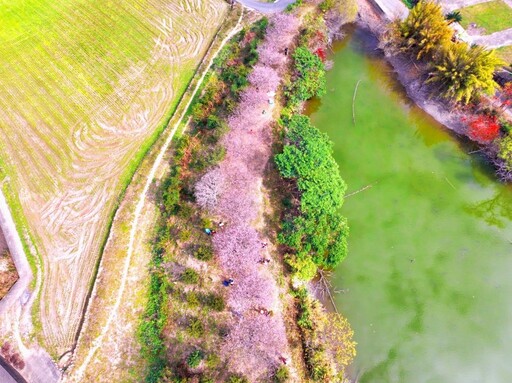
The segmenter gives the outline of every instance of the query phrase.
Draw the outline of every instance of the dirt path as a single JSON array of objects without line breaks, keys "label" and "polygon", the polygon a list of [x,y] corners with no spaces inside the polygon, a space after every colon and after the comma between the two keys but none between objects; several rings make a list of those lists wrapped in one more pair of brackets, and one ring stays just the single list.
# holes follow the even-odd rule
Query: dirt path
[{"label": "dirt path", "polygon": [[266,14],[270,14],[280,12],[284,10],[288,5],[294,3],[296,0],[277,0],[274,2],[265,2],[261,0],[236,0],[246,7],[250,9],[256,10],[262,13]]},{"label": "dirt path", "polygon": [[473,43],[486,46],[487,48],[491,48],[493,49],[502,47],[512,45],[512,28],[510,28],[505,30],[493,33],[489,35],[471,36],[471,43]]},{"label": "dirt path", "polygon": [[[147,200],[148,193],[152,185],[154,179],[162,164],[164,158],[167,152],[175,134],[185,116],[187,110],[194,97],[201,85],[203,80],[212,64],[216,54],[214,54],[200,78],[191,96],[187,102],[180,117],[169,132],[161,149],[148,175],[143,189],[138,198],[131,226],[128,245],[122,273],[119,277],[121,281],[121,285],[118,291],[114,305],[101,332],[93,342],[93,347],[90,348],[83,362],[78,368],[73,377],[76,381],[80,381],[86,370],[94,355],[102,345],[104,339],[112,324],[117,319],[119,308],[127,283],[127,277],[134,250],[134,245],[136,238],[139,234],[139,221],[144,207]],[[239,31],[243,13],[242,13],[236,25],[221,43],[217,50],[217,54],[230,38]]]},{"label": "dirt path", "polygon": [[462,8],[478,4],[488,2],[493,0],[440,0],[439,2],[442,6],[445,11],[449,12]]}]

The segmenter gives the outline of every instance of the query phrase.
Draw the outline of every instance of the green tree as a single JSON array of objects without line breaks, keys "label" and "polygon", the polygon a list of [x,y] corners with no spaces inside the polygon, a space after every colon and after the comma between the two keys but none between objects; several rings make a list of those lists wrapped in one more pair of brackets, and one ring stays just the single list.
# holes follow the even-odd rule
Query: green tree
[{"label": "green tree", "polygon": [[449,44],[453,35],[453,31],[449,26],[444,16],[440,5],[432,1],[420,1],[409,13],[408,17],[403,21],[397,21],[393,24],[392,29],[393,40],[398,46],[400,50],[413,53],[418,60],[424,57],[432,57],[437,50],[442,48]]},{"label": "green tree", "polygon": [[288,90],[287,95],[293,105],[294,104],[304,101],[316,96],[319,97],[326,93],[326,89],[325,68],[323,63],[319,57],[311,52],[307,47],[301,46],[296,49],[293,55],[295,74],[295,79]]},{"label": "green tree", "polygon": [[346,239],[348,232],[348,227],[345,219],[340,216],[340,209],[343,203],[343,197],[346,189],[346,185],[339,173],[338,165],[332,156],[332,144],[327,136],[311,125],[309,118],[302,115],[295,115],[285,120],[287,127],[286,143],[282,153],[276,156],[275,160],[282,177],[295,180],[300,197],[299,210],[301,214],[291,215],[285,218],[279,240],[284,244],[294,249],[298,259],[287,262],[294,268],[297,273],[303,277],[311,273],[311,264],[305,260],[310,257],[316,265],[326,267],[334,267],[345,257],[347,252]]},{"label": "green tree", "polygon": [[481,93],[493,94],[499,85],[493,80],[493,74],[497,67],[504,64],[502,60],[498,58],[493,50],[487,50],[481,46],[473,46],[469,47],[466,43],[451,43],[448,48],[440,51],[432,70],[427,83],[437,84],[442,95],[447,98],[467,103]]},{"label": "green tree", "polygon": [[458,11],[452,11],[445,15],[447,21],[450,23],[457,22],[461,22],[462,20],[462,16],[460,12]]}]

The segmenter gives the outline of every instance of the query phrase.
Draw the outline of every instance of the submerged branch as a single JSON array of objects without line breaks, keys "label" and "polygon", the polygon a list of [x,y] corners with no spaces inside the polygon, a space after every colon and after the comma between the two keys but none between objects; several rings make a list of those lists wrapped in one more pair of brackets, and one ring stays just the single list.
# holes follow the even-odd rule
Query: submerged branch
[{"label": "submerged branch", "polygon": [[354,125],[356,125],[355,112],[355,101],[357,93],[358,88],[361,81],[361,78],[357,83],[355,88],[353,96],[352,109],[353,121]]},{"label": "submerged branch", "polygon": [[319,283],[323,285],[324,290],[328,295],[332,305],[334,308],[336,313],[339,314],[337,307],[331,292],[331,288],[330,284],[325,276],[323,271],[319,269],[320,280],[319,278]]},{"label": "submerged branch", "polygon": [[368,189],[375,185],[377,182],[377,181],[373,183],[365,186],[362,188],[358,190],[348,194],[344,197],[345,199]]}]

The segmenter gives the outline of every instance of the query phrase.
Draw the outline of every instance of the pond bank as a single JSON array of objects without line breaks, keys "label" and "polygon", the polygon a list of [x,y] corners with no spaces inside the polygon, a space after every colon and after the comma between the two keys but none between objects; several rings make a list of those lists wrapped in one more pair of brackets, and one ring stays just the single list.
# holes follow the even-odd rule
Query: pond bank
[{"label": "pond bank", "polygon": [[[433,88],[424,84],[427,78],[427,63],[415,61],[403,54],[397,54],[382,40],[388,26],[388,22],[381,13],[377,11],[371,0],[359,0],[358,3],[360,8],[358,24],[360,28],[367,29],[380,41],[374,48],[382,51],[387,61],[393,68],[397,78],[404,87],[409,98],[419,107],[440,123],[460,136],[469,137],[467,122],[462,122],[480,116],[484,107],[497,111],[501,109],[500,115],[504,120],[512,121],[512,112],[505,108],[496,108],[493,97],[482,95],[479,107],[472,110],[465,108],[465,110],[459,105],[441,98],[433,96]],[[512,181],[512,174],[507,168],[505,161],[498,157],[498,145],[496,140],[485,144],[474,144],[480,146],[480,150],[495,167],[496,176],[506,182]]]}]

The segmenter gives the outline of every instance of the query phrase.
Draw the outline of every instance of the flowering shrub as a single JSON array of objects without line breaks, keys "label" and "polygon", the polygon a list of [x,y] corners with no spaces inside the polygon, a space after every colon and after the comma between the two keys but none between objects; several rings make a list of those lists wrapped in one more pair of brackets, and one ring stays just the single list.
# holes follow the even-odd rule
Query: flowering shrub
[{"label": "flowering shrub", "polygon": [[216,167],[208,172],[196,183],[195,188],[195,195],[197,203],[203,208],[211,210],[216,206],[218,199],[219,194],[221,193],[224,182],[224,176],[220,171],[218,167]]},{"label": "flowering shrub", "polygon": [[500,129],[500,124],[495,116],[487,115],[482,115],[475,116],[469,123],[468,130],[468,134],[471,139],[480,143],[489,143],[496,139],[499,135]]},{"label": "flowering shrub", "polygon": [[[286,332],[282,320],[271,315],[267,316],[255,312],[248,315],[244,316],[235,326],[227,338],[226,349],[230,350],[228,360],[232,370],[245,373],[250,379],[250,381],[257,381],[258,372],[267,370],[269,365],[276,365],[281,354],[282,345],[287,343],[286,336]],[[269,381],[270,375],[273,371],[269,370],[265,381]]]}]

